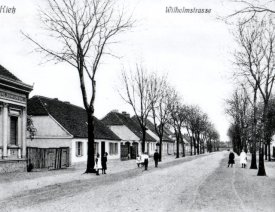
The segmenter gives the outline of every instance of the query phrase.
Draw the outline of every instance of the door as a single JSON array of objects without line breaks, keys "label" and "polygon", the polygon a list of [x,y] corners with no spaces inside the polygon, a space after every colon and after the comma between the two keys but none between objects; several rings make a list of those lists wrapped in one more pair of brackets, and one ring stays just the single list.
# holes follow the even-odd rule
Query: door
[{"label": "door", "polygon": [[136,159],[138,152],[138,143],[136,143],[134,142],[131,147],[131,159]]},{"label": "door", "polygon": [[121,142],[121,160],[127,160],[128,158],[128,148],[127,144],[122,144]]},{"label": "door", "polygon": [[101,153],[100,157],[104,157],[103,156],[105,152],[105,142],[103,140],[101,143]]},{"label": "door", "polygon": [[69,162],[68,158],[69,160],[68,154],[69,156],[69,148],[62,148],[61,157],[61,168],[65,168],[69,166]]},{"label": "door", "polygon": [[55,169],[55,160],[56,162],[55,157],[56,153],[55,149],[48,149],[47,154],[47,166],[49,170]]}]

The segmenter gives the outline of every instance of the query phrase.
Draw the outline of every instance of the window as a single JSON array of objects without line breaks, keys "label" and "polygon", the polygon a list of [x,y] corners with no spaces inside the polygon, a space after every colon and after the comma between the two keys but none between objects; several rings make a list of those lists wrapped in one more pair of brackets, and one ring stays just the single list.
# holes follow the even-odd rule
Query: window
[{"label": "window", "polygon": [[17,129],[18,121],[18,117],[12,116],[10,118],[10,143],[11,145],[15,145],[19,144],[17,142]]},{"label": "window", "polygon": [[110,155],[114,155],[118,154],[118,144],[116,143],[109,143],[109,153]]},{"label": "window", "polygon": [[78,156],[78,157],[83,155],[83,143],[81,142],[76,142],[76,156]]}]

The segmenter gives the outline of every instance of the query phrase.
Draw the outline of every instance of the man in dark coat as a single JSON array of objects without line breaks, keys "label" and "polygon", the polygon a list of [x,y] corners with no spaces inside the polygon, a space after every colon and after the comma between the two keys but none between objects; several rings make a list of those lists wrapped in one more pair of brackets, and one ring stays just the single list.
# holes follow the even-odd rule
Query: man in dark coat
[{"label": "man in dark coat", "polygon": [[159,153],[158,153],[156,148],[154,155],[155,167],[158,167],[159,155]]},{"label": "man in dark coat", "polygon": [[231,163],[231,166],[232,168],[234,163],[235,165],[234,157],[235,159],[235,156],[233,152],[234,151],[230,151],[229,157],[228,166],[229,167]]},{"label": "man in dark coat", "polygon": [[107,166],[107,158],[108,154],[109,153],[105,152],[103,157],[102,158],[102,174],[106,174]]}]

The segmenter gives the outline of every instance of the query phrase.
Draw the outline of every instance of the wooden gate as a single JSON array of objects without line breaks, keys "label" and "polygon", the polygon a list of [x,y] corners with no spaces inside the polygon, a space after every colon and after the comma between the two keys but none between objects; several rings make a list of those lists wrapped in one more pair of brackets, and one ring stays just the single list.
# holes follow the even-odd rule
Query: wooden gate
[{"label": "wooden gate", "polygon": [[47,168],[50,170],[59,169],[69,167],[69,147],[55,148],[43,148],[27,147],[27,157],[28,163],[32,163],[33,164],[33,168],[38,169]]},{"label": "wooden gate", "polygon": [[131,147],[131,159],[136,159],[136,158],[138,154],[138,143],[136,143],[134,142]]},{"label": "wooden gate", "polygon": [[128,159],[129,149],[128,145],[126,143],[125,145],[121,143],[121,160],[127,160]]}]

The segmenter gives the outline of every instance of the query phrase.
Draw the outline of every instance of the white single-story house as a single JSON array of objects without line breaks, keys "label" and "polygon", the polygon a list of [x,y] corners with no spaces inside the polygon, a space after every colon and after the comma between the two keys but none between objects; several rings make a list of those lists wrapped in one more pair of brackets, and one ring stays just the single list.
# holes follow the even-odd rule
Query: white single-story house
[{"label": "white single-story house", "polygon": [[[174,152],[174,144],[175,142],[172,138],[168,137],[171,136],[167,133],[171,133],[172,134],[169,130],[165,129],[164,128],[164,132],[162,140],[162,154],[163,156],[168,155],[172,155]],[[155,132],[155,127],[153,123],[149,120],[147,120],[147,125],[148,131],[147,129],[148,134],[152,136],[157,142],[153,147],[154,148],[153,151],[155,151],[155,149],[158,149],[160,144],[159,141],[160,140],[158,135],[157,134],[156,130]]]},{"label": "white single-story house", "polygon": [[[86,162],[87,158],[88,128],[86,111],[81,107],[65,102],[59,100],[55,98],[49,98],[41,96],[35,96],[28,100],[28,114],[31,118],[36,129],[35,137],[26,139],[28,148],[58,148],[69,147],[69,158],[70,164],[74,164],[78,162]],[[102,156],[104,152],[108,152],[108,159],[120,159],[120,147],[121,139],[117,136],[106,126],[99,120],[95,118],[94,122],[95,126],[94,132],[95,136],[95,154],[98,153]]]},{"label": "white single-story house", "polygon": [[[102,120],[104,124],[108,126],[121,140],[122,138],[121,149],[121,159],[135,159],[137,155],[137,154],[141,154],[141,150],[142,132],[140,127],[132,117],[131,119],[130,114],[129,114],[125,112],[120,113],[116,110],[109,112]],[[153,154],[155,150],[156,141],[147,131],[146,136],[145,148],[145,152],[149,153],[149,156]]]}]

